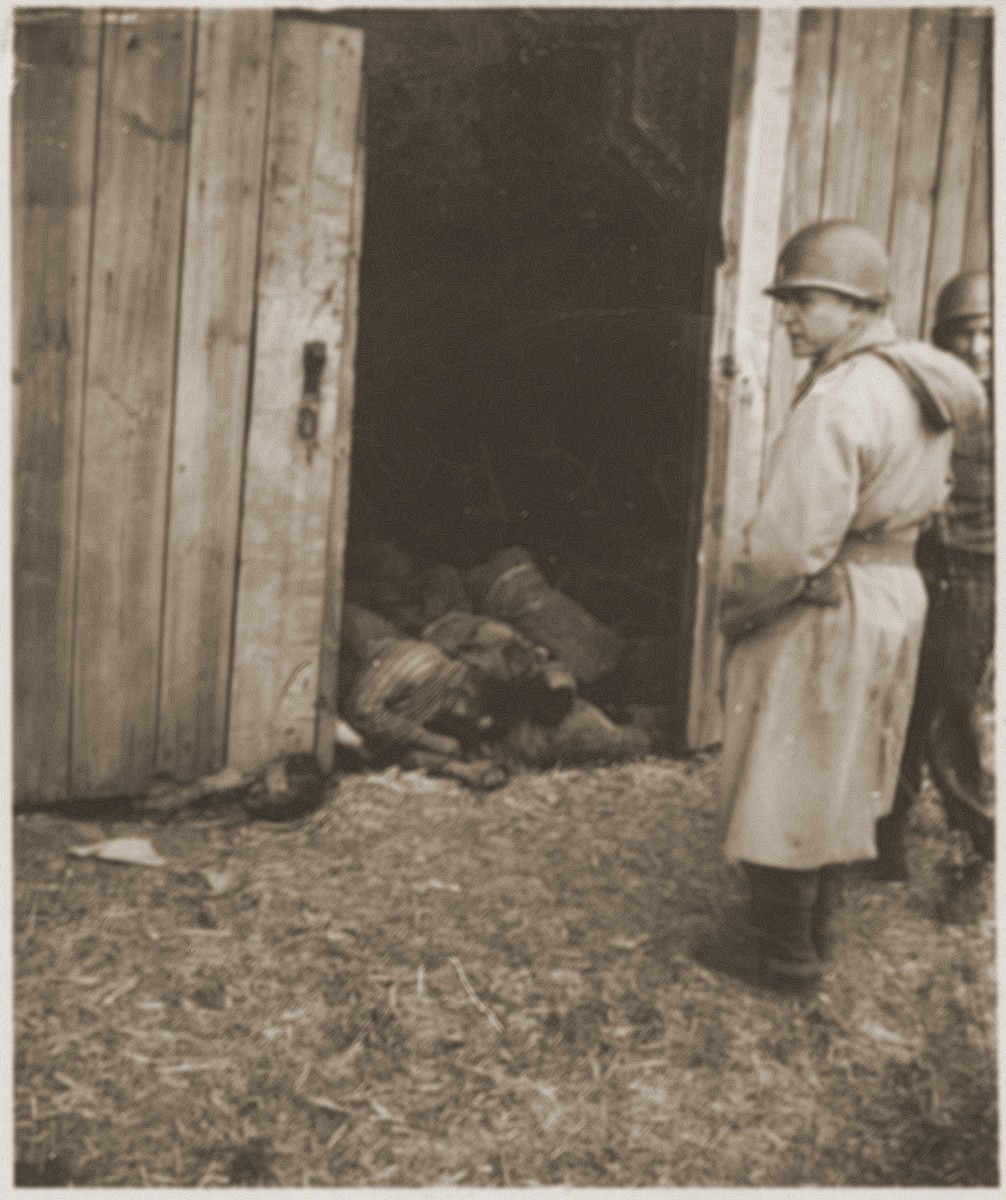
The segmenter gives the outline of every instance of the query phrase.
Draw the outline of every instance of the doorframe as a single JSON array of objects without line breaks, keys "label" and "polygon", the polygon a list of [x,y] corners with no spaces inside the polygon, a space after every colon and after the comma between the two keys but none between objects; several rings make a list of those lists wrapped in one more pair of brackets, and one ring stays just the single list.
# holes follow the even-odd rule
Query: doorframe
[{"label": "doorframe", "polygon": [[738,12],[721,207],[723,257],[713,280],[704,477],[701,504],[701,529],[697,553],[686,737],[689,749],[705,748],[721,740],[722,732],[720,688],[724,649],[718,618],[725,569],[739,548],[742,535],[758,504],[765,439],[766,398],[773,302],[761,292],[771,279],[778,250],[800,15],[798,9],[763,9]]},{"label": "doorframe", "polygon": [[356,394],[356,355],[358,338],[360,261],[362,253],[366,187],[366,52],[361,76],[356,138],[355,180],[347,266],[345,323],[338,389],[338,404],[334,453],[334,467],[325,560],[326,564],[318,685],[315,751],[323,770],[328,771],[333,767],[339,714],[338,710],[339,662],[343,608],[346,547],[348,532],[354,409]]}]

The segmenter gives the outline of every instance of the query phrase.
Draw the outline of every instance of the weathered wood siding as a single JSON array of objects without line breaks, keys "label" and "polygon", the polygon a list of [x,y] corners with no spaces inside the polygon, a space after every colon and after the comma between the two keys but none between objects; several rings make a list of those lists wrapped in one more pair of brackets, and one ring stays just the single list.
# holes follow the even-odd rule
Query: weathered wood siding
[{"label": "weathered wood siding", "polygon": [[44,800],[64,796],[69,785],[72,657],[78,494],[96,129],[102,25],[98,12],[79,12],[55,22],[45,13],[26,13],[18,19],[15,32],[16,71],[12,110],[12,301],[13,399],[15,404],[13,615],[15,774],[20,787]]},{"label": "weathered wood siding", "polygon": [[[15,785],[18,796],[40,803],[145,790],[157,770],[185,780],[222,765],[226,751],[242,515],[248,545],[265,533],[282,556],[303,532],[314,578],[298,577],[276,608],[300,615],[302,650],[312,643],[317,679],[338,390],[351,386],[351,372],[339,365],[346,287],[354,170],[358,162],[359,34],[257,11],[114,10],[83,12],[19,11],[12,138],[13,314],[15,405]],[[316,335],[331,343],[315,484],[295,486],[311,503],[299,526],[262,529],[256,508],[272,480],[283,478],[263,415],[273,410],[292,449],[300,393],[299,344]],[[278,286],[277,224],[285,225],[296,252]],[[246,440],[257,429],[259,474],[246,491]],[[256,297],[263,367],[251,389]],[[316,698],[310,695],[298,719],[313,726]],[[271,110],[273,135],[267,184],[267,127]],[[260,241],[264,210],[268,237],[261,266]],[[294,212],[283,206],[296,191],[303,201]]]},{"label": "weathered wood siding", "polygon": [[73,679],[72,787],[89,796],[144,787],[155,755],[157,685],[178,300],[193,39],[192,12],[109,13],[105,19],[91,262],[78,529],[78,552]]},{"label": "weathered wood siding", "polygon": [[[352,351],[347,285],[353,236],[362,42],[359,31],[306,23],[282,23],[277,27],[269,124],[253,387],[255,398],[248,437],[227,760],[242,769],[253,768],[273,753],[314,749],[336,432],[342,406],[343,354]],[[297,418],[304,380],[304,347],[312,341],[325,347],[315,437],[306,439],[298,434]]]},{"label": "weathered wood siding", "polygon": [[[755,254],[767,284],[771,272],[763,268],[790,234],[811,220],[846,216],[871,228],[889,247],[893,266],[895,322],[906,336],[925,336],[931,325],[936,295],[944,282],[962,268],[987,266],[990,244],[990,105],[991,19],[979,10],[921,9],[807,9],[800,13],[793,56],[787,28],[773,11],[744,15],[739,28],[723,222],[727,253],[716,283],[716,321],[711,352],[711,405],[688,730],[691,746],[712,745],[721,735],[720,684],[723,646],[715,621],[724,569],[735,548],[734,536],[754,514],[758,490],[739,483],[737,463],[762,473],[800,370],[778,328],[769,333],[767,352],[761,339],[772,301],[740,283]],[[792,72],[773,95],[756,87],[747,64],[754,60],[785,64]],[[776,209],[779,223],[763,238],[742,238],[746,222],[756,224]],[[738,348],[747,341],[753,350],[742,360]],[[758,146],[743,131],[761,130]],[[751,365],[757,374],[753,382],[743,377]],[[780,189],[781,201],[769,193],[773,183]],[[782,141],[784,170],[777,171]]]},{"label": "weathered wood siding", "polygon": [[221,11],[204,14],[199,23],[189,161],[169,522],[167,551],[157,757],[157,769],[187,777],[198,775],[219,766],[224,753],[244,441],[246,426],[272,26],[271,14]]},{"label": "weathered wood siding", "polygon": [[335,756],[335,742],[338,711],[339,662],[350,488],[353,401],[355,396],[360,260],[362,249],[366,179],[366,161],[364,96],[357,122],[356,143],[355,187],[350,238],[346,290],[346,306],[334,442],[334,473],[329,516],[328,551],[325,576],[326,588],[323,605],[321,652],[318,683],[318,755],[324,768],[329,769]]}]

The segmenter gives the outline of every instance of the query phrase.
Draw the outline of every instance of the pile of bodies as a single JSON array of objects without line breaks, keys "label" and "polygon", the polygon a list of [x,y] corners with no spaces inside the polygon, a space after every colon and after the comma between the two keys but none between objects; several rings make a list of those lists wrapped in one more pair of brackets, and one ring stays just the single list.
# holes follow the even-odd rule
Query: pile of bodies
[{"label": "pile of bodies", "polygon": [[465,572],[445,563],[415,571],[409,554],[381,541],[357,548],[349,563],[343,619],[340,694],[341,713],[364,740],[366,762],[380,766],[392,763],[454,777],[479,788],[502,784],[510,769],[618,761],[643,756],[651,749],[651,735],[637,726],[617,724],[581,693],[616,670],[626,653],[625,639],[547,581],[528,551],[513,546]]}]

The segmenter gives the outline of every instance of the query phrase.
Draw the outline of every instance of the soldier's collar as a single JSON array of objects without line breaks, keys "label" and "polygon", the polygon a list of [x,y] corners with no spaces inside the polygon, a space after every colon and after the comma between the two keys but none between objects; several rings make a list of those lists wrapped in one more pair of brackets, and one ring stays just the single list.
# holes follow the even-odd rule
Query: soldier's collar
[{"label": "soldier's collar", "polygon": [[876,346],[891,344],[899,340],[892,321],[886,315],[869,321],[865,327],[840,338],[812,362],[809,371],[797,390],[793,403],[795,404],[807,394],[820,376],[852,356]]}]

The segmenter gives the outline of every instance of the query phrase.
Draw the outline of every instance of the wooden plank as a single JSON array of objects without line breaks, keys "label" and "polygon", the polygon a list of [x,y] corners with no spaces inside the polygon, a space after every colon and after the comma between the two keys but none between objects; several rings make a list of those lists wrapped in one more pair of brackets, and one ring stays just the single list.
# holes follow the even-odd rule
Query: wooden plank
[{"label": "wooden plank", "polygon": [[785,159],[796,52],[797,10],[769,9],[739,15],[723,202],[724,262],[719,269],[714,290],[714,325],[711,349],[711,396],[706,483],[703,500],[704,532],[699,554],[699,576],[687,738],[691,746],[707,745],[719,738],[722,721],[718,694],[723,650],[718,617],[724,569],[738,550],[743,529],[754,513],[758,500],[765,422],[765,399],[772,303],[762,292],[773,273],[778,247]]},{"label": "wooden plank", "polygon": [[157,678],[177,307],[191,73],[193,14],[147,11],[106,13],[83,439],[74,674],[73,791],[83,797],[132,792],[148,785],[155,762]]},{"label": "wooden plank", "polygon": [[831,68],[836,22],[835,10],[809,9],[801,12],[793,91],[793,98],[780,222],[780,236],[783,241],[803,226],[818,219],[820,215],[820,198],[823,184],[831,83]]},{"label": "wooden plank", "polygon": [[[251,419],[248,436],[227,757],[238,768],[255,769],[277,752],[314,749],[329,510],[332,498],[338,389],[346,330],[346,290],[350,252],[363,36],[356,31],[299,20],[277,21],[273,59]],[[310,455],[296,428],[303,387],[303,347],[312,340],[322,343],[327,354],[321,378],[317,449]]]},{"label": "wooden plank", "polygon": [[970,270],[991,269],[991,158],[990,154],[991,46],[991,30],[988,31],[979,94],[979,109],[976,126],[972,162],[972,172],[961,269]]},{"label": "wooden plank", "polygon": [[[800,16],[791,119],[787,151],[779,236],[780,247],[798,229],[819,219],[824,172],[831,79],[831,70],[836,20],[835,10],[804,9]],[[769,454],[790,404],[799,378],[807,363],[793,359],[785,329],[776,322],[771,331],[769,374],[766,402],[765,451],[763,455],[762,484]]]},{"label": "wooden plank", "polygon": [[41,803],[65,799],[69,783],[73,604],[87,294],[101,34],[100,12],[21,12],[15,21],[15,78],[11,130],[13,402],[15,411],[13,641],[15,786],[18,795]]},{"label": "wooden plank", "polygon": [[987,31],[987,19],[958,14],[943,129],[940,166],[938,175],[933,233],[927,273],[923,328],[928,331],[932,326],[937,295],[944,283],[960,270],[963,259],[976,124],[979,112],[982,71]]},{"label": "wooden plank", "polygon": [[770,340],[773,327],[773,303],[763,292],[773,277],[778,253],[782,198],[795,62],[798,13],[768,9],[763,15],[756,63],[741,234],[735,316],[731,332],[731,356],[734,375],[731,404],[731,430],[727,466],[723,555],[727,563],[739,552],[742,532],[756,511],[759,497],[765,426],[765,400]]},{"label": "wooden plank", "polygon": [[694,630],[686,736],[690,749],[708,745],[719,739],[717,662],[722,652],[717,643],[721,576],[720,562],[725,510],[725,478],[729,425],[731,367],[728,359],[730,330],[736,308],[739,242],[746,165],[745,154],[751,123],[752,99],[760,18],[756,12],[738,12],[721,209],[724,258],[714,278],[705,478],[702,499],[702,534],[698,556]]},{"label": "wooden plank", "polygon": [[344,343],[340,366],[334,446],[334,475],[329,520],[325,594],[318,694],[318,753],[323,769],[330,770],[334,759],[334,743],[338,713],[338,675],[346,544],[348,528],[351,467],[352,422],[355,382],[355,357],[358,323],[358,290],[363,231],[366,176],[365,123],[364,104],[362,100],[358,122],[352,227],[346,289],[346,321]]},{"label": "wooden plank", "polygon": [[179,326],[179,342],[160,680],[157,770],[188,780],[218,768],[224,761],[229,670],[248,391],[273,18],[268,11],[206,10],[198,19]]},{"label": "wooden plank", "polygon": [[940,140],[953,18],[949,10],[925,9],[913,11],[908,56],[908,69],[897,155],[895,190],[889,245],[891,260],[892,317],[898,330],[910,338],[924,335],[922,321],[925,298],[924,285],[933,218],[933,199],[939,164]]},{"label": "wooden plank", "polygon": [[910,18],[908,9],[843,9],[838,18],[823,201],[823,216],[855,219],[886,242],[889,230],[897,137],[905,75]]}]

